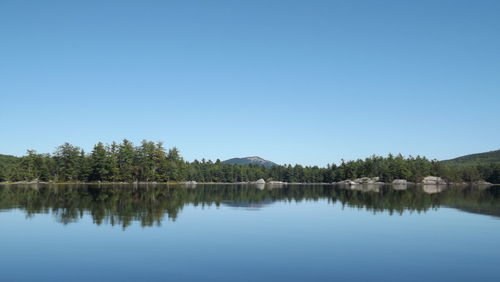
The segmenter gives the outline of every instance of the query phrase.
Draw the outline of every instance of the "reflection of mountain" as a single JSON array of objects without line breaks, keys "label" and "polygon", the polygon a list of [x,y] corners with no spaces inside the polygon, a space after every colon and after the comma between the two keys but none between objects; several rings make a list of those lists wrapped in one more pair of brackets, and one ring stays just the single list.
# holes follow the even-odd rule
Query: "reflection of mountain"
[{"label": "reflection of mountain", "polygon": [[466,212],[500,217],[500,186],[492,186],[481,191],[481,186],[474,189],[466,189],[460,190],[454,189],[450,189],[444,193],[447,197],[442,198],[441,205],[461,210]]},{"label": "reflection of mountain", "polygon": [[251,185],[197,185],[196,188],[188,189],[181,186],[155,185],[4,185],[0,185],[0,211],[17,208],[25,211],[28,216],[38,213],[53,213],[60,223],[67,224],[78,220],[85,214],[91,214],[95,224],[107,223],[126,227],[136,220],[144,226],[151,226],[159,223],[166,217],[175,220],[185,205],[203,206],[222,205],[239,208],[256,209],[264,208],[277,201],[293,202],[326,200],[330,203],[339,203],[344,206],[362,208],[375,212],[384,212],[400,214],[409,211],[423,212],[441,206],[456,208],[464,211],[500,217],[500,186],[481,189],[470,187],[449,187],[445,189],[425,189],[420,186],[409,186],[403,190],[397,190],[389,186],[380,186],[376,189],[354,187],[350,188],[327,185],[291,185],[278,189],[258,189]]},{"label": "reflection of mountain", "polygon": [[[483,206],[473,205],[475,204],[470,205],[465,203],[466,204],[454,204],[453,206],[449,206],[451,207],[465,212],[477,214],[488,215],[498,217],[500,217],[500,206]],[[445,204],[442,205],[445,206]]]},{"label": "reflection of mountain", "polygon": [[226,206],[237,208],[251,209],[255,209],[255,210],[263,208],[270,205],[274,203],[274,201],[270,200],[263,200],[265,201],[255,202],[239,202],[235,201],[229,202],[231,201],[221,203]]}]

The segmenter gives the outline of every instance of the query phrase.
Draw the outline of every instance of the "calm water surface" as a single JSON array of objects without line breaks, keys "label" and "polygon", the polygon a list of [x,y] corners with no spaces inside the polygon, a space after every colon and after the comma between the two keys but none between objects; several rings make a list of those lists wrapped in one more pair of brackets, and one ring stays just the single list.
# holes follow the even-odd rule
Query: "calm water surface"
[{"label": "calm water surface", "polygon": [[330,185],[269,187],[226,185],[199,185],[191,187],[156,185],[149,186],[115,185],[62,185],[44,186],[0,185],[0,281],[500,281],[500,188],[449,188],[432,186],[400,187],[335,187]]}]

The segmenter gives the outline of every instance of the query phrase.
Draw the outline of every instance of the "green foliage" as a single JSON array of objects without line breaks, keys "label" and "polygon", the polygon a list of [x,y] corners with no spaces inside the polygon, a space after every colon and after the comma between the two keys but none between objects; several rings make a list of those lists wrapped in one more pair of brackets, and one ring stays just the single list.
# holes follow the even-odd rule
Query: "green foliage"
[{"label": "green foliage", "polygon": [[42,154],[38,154],[33,150],[28,150],[26,155],[20,158],[18,158],[16,163],[11,167],[10,172],[10,179],[17,181],[27,181],[36,180],[49,181],[51,173],[52,161],[48,155]]},{"label": "green foliage", "polygon": [[4,165],[0,165],[0,182],[8,181],[7,180],[8,178],[6,173],[6,169]]},{"label": "green foliage", "polygon": [[0,154],[0,182],[9,180],[12,173],[12,170],[15,165],[19,160],[17,157],[9,155],[4,155]]},{"label": "green foliage", "polygon": [[0,154],[0,167],[6,168],[13,165],[18,162],[18,157],[13,156],[9,155],[4,155]]}]

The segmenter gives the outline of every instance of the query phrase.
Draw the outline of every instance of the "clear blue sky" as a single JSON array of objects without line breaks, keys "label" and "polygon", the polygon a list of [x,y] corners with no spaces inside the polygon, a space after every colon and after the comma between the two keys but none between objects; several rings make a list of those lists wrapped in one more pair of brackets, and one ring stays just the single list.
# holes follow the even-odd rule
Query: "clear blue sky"
[{"label": "clear blue sky", "polygon": [[500,1],[271,1],[5,1],[0,1],[0,153],[21,155],[29,148],[50,153],[58,145],[68,141],[89,151],[97,141],[109,142],[127,138],[137,143],[144,139],[165,141],[167,146],[177,146],[187,160],[206,158],[211,159],[258,155],[276,162],[325,165],[343,159],[355,159],[373,154],[402,153],[442,159],[500,148]]}]

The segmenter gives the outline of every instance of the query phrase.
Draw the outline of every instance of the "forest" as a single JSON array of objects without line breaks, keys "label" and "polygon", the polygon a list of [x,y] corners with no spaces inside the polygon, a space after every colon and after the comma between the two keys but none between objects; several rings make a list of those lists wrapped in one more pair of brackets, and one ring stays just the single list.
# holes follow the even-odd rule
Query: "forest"
[{"label": "forest", "polygon": [[500,184],[500,162],[463,164],[445,163],[419,156],[390,155],[383,157],[374,155],[363,159],[344,161],[338,164],[332,163],[325,167],[294,165],[280,165],[267,168],[256,165],[236,165],[223,163],[219,160],[214,161],[202,159],[191,162],[185,161],[176,147],[166,149],[163,143],[144,140],[137,146],[125,139],[120,143],[113,142],[109,144],[97,143],[88,154],[80,147],[67,143],[57,147],[52,154],[41,154],[29,149],[23,157],[1,156],[0,161],[0,182],[37,181],[68,182],[171,182],[186,181],[209,182],[241,182],[254,181],[261,178],[267,181],[276,181],[310,183],[328,183],[363,177],[379,177],[382,182],[390,182],[395,179],[405,179],[412,182],[419,182],[427,175],[439,176],[450,182],[473,182],[481,180]]}]

